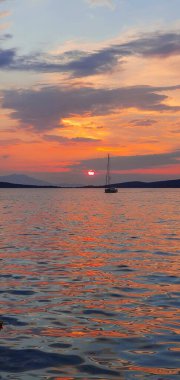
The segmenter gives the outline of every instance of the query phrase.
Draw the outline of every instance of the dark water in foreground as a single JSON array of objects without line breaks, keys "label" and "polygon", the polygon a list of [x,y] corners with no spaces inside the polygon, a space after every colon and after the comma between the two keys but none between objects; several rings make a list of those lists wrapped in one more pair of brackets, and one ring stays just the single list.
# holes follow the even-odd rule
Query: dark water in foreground
[{"label": "dark water in foreground", "polygon": [[0,272],[1,276],[0,299],[0,319],[5,324],[0,332],[0,379],[23,379],[27,380],[38,379],[121,379],[129,380],[134,379],[180,379],[179,360],[180,354],[179,335],[179,309],[180,303],[179,292],[179,247],[180,239],[178,235],[178,190],[173,189],[119,190],[119,194],[104,194],[102,189],[50,190],[32,189],[0,190]]}]

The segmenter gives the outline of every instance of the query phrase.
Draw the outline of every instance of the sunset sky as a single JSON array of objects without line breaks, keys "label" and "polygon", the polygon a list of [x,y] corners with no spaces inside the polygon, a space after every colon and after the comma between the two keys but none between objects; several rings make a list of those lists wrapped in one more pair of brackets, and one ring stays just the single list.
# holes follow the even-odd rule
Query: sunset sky
[{"label": "sunset sky", "polygon": [[[62,184],[104,184],[107,154],[111,154],[112,182],[120,182],[134,180],[148,180],[174,179],[180,176],[180,0],[0,0],[0,176],[14,173],[25,174],[54,183]],[[90,169],[95,171],[95,176],[87,176]]]}]

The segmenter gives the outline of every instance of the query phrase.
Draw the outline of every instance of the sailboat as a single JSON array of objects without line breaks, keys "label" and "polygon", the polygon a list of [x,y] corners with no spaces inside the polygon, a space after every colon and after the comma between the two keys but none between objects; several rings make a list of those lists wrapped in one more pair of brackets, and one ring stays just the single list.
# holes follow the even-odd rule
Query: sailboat
[{"label": "sailboat", "polygon": [[118,189],[110,184],[110,178],[111,180],[110,173],[110,155],[108,154],[107,170],[106,174],[106,178],[105,193],[117,193],[118,191]]}]

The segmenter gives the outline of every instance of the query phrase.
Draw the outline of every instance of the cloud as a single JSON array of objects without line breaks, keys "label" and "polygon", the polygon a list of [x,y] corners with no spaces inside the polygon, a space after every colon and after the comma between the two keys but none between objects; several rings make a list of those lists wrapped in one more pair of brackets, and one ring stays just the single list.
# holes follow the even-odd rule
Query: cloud
[{"label": "cloud", "polygon": [[[124,48],[129,50],[129,51],[132,55],[133,51],[138,55],[139,54],[146,57],[148,56],[152,56],[165,57],[172,55],[180,54],[180,33],[176,32],[172,32],[166,33],[157,32],[152,34],[143,36],[142,34],[139,38],[138,38],[125,44],[124,43]],[[120,44],[119,47],[121,46]]]},{"label": "cloud", "polygon": [[82,137],[68,138],[63,136],[51,135],[44,135],[43,138],[47,141],[51,141],[59,143],[64,145],[66,143],[90,143],[90,144],[99,142],[102,140],[98,139]]},{"label": "cloud", "polygon": [[146,58],[152,57],[157,57],[161,59],[167,57],[180,54],[180,33],[176,32],[163,33],[158,32],[151,34],[137,36],[127,42],[118,44],[111,44],[105,47],[90,52],[86,51],[68,51],[59,55],[50,55],[42,53],[36,54],[32,54],[25,56],[18,56],[13,48],[14,53],[13,60],[7,61],[5,68],[11,70],[17,70],[41,72],[45,72],[49,73],[54,72],[61,72],[68,73],[75,77],[80,77],[103,73],[115,69],[118,64],[124,64],[127,57],[134,56],[140,56]]},{"label": "cloud", "polygon": [[1,154],[0,158],[4,160],[11,158],[10,157],[10,155],[6,154],[2,155]]},{"label": "cloud", "polygon": [[73,60],[65,65],[66,70],[72,72],[74,76],[85,76],[102,73],[111,70],[116,67],[117,64],[123,64],[125,58],[132,56],[141,56],[145,58],[150,57],[155,57],[162,58],[174,55],[180,54],[180,33],[167,33],[163,34],[159,33],[155,33],[145,37],[141,36],[128,42],[120,44],[113,44],[104,48],[98,50],[79,57],[77,60]]},{"label": "cloud", "polygon": [[134,119],[136,120],[131,120],[130,124],[137,126],[150,126],[158,122],[156,121],[158,120],[152,119]]},{"label": "cloud", "polygon": [[111,53],[113,52],[107,49],[108,50],[104,50],[90,54],[81,57],[77,60],[72,61],[66,64],[66,70],[72,72],[73,76],[80,77],[103,73],[112,70],[112,68],[116,66],[118,62],[119,56],[114,50],[114,54]]},{"label": "cloud", "polygon": [[[159,154],[142,155],[130,156],[123,156],[111,157],[111,163],[114,171],[122,170],[121,171],[140,169],[144,169],[161,166],[178,164],[180,157],[180,149],[172,152]],[[79,165],[75,165],[75,167],[83,168],[87,169],[91,167],[95,170],[100,171],[104,171],[106,167],[106,158],[100,158],[98,159],[83,160]]]},{"label": "cloud", "polygon": [[76,51],[66,52],[58,56],[54,56],[45,54],[33,54],[28,56],[20,57],[16,56],[14,61],[8,63],[6,69],[12,70],[25,71],[29,71],[49,73],[57,72],[68,73],[73,77],[80,77],[98,74],[109,71],[118,64],[119,57],[117,53],[112,54],[112,51],[108,50],[104,50],[90,53],[81,51]]},{"label": "cloud", "polygon": [[51,130],[55,128],[63,128],[62,119],[77,114],[81,115],[88,112],[94,115],[101,115],[118,110],[130,108],[134,108],[142,110],[159,111],[179,111],[180,107],[168,106],[165,102],[168,97],[160,92],[167,90],[177,90],[180,86],[159,87],[141,86],[133,86],[131,87],[112,89],[78,88],[70,88],[46,87],[36,90],[31,89],[27,90],[8,90],[3,92],[2,106],[3,108],[12,110],[11,114],[11,118],[17,120],[23,127],[33,128],[38,131]]},{"label": "cloud", "polygon": [[14,49],[0,49],[0,68],[6,68],[11,65],[14,61],[15,57],[16,54]]},{"label": "cloud", "polygon": [[4,41],[8,40],[12,38],[12,35],[8,33],[1,35],[0,36],[0,41]]}]

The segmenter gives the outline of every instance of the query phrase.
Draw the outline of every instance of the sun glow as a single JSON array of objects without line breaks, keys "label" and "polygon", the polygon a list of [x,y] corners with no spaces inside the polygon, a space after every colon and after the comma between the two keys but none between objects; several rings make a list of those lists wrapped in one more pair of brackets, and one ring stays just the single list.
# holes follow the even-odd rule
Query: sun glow
[{"label": "sun glow", "polygon": [[94,176],[95,174],[96,173],[92,170],[89,170],[88,173],[89,176]]}]

